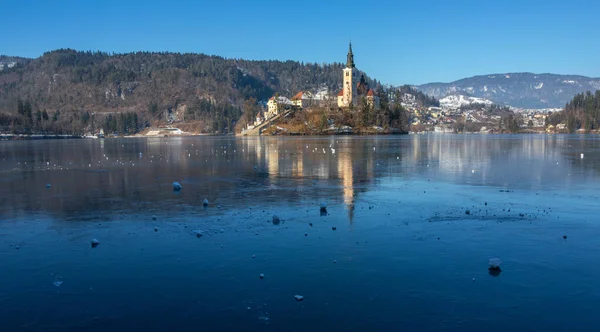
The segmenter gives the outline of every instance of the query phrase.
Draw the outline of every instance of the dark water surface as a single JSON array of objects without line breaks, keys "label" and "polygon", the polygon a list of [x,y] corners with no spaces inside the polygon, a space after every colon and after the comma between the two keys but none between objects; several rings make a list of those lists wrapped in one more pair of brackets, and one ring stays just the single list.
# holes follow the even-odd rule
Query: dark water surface
[{"label": "dark water surface", "polygon": [[[522,330],[555,331],[597,331],[600,321],[600,140],[595,136],[414,135],[399,137],[237,138],[200,137],[194,138],[75,140],[0,142],[0,331],[398,331],[402,330],[491,331]],[[503,271],[496,278],[488,273],[488,258],[501,258]],[[319,203],[326,202],[328,215],[320,215]],[[172,190],[173,180],[184,186],[178,194]],[[281,224],[273,225],[273,215],[280,216]],[[205,197],[211,202],[206,209],[201,205]],[[92,238],[101,242],[91,249]],[[305,296],[299,303],[294,295]]]}]

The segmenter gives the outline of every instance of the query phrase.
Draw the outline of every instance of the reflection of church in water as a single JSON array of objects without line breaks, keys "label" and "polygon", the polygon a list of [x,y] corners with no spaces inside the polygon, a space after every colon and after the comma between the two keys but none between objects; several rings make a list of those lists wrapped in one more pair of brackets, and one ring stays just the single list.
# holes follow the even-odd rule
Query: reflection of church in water
[{"label": "reflection of church in water", "polygon": [[373,177],[373,156],[367,153],[366,155],[360,153],[353,155],[351,149],[336,149],[335,154],[329,147],[324,149],[321,145],[316,149],[305,145],[297,150],[290,151],[285,149],[281,141],[256,139],[247,142],[255,146],[248,146],[249,151],[254,150],[256,162],[274,181],[283,181],[292,180],[297,184],[303,184],[307,186],[312,186],[311,179],[326,180],[339,180],[339,185],[334,186],[326,185],[314,189],[317,195],[325,195],[322,199],[342,202],[347,210],[349,222],[353,222],[355,207],[355,199],[358,191],[357,184],[370,182]]}]

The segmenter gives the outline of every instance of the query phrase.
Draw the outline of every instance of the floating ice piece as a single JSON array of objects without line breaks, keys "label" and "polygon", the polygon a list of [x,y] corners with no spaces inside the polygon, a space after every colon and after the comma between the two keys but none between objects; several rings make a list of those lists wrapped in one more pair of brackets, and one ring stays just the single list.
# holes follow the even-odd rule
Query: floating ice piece
[{"label": "floating ice piece", "polygon": [[92,239],[91,242],[91,246],[92,248],[96,248],[100,243],[97,239]]},{"label": "floating ice piece", "polygon": [[51,184],[47,183],[49,184],[46,184],[46,188],[51,188]]},{"label": "floating ice piece", "polygon": [[157,220],[157,216],[155,215],[153,215],[152,218],[152,220]]},{"label": "floating ice piece", "polygon": [[499,267],[501,263],[502,263],[500,259],[496,258],[491,258],[490,260],[489,258],[489,263],[491,267]]},{"label": "floating ice piece", "polygon": [[584,155],[585,154],[581,153],[580,158],[583,159],[584,159]]},{"label": "floating ice piece", "polygon": [[259,277],[260,279],[264,279],[265,275],[264,277],[264,274],[260,274]]},{"label": "floating ice piece", "polygon": [[298,301],[303,301],[304,297],[300,295],[295,295],[294,298]]},{"label": "floating ice piece", "polygon": [[173,190],[176,191],[180,191],[182,188],[181,184],[178,182],[173,182]]},{"label": "floating ice piece", "polygon": [[54,286],[59,287],[62,285],[63,281],[59,280],[55,280],[53,283]]},{"label": "floating ice piece", "polygon": [[204,234],[205,233],[201,230],[197,229],[198,230],[194,230],[193,229],[192,234],[199,238],[203,236]]},{"label": "floating ice piece", "polygon": [[321,202],[320,205],[320,211],[321,213],[325,212],[326,214],[327,210],[327,206],[326,202]]},{"label": "floating ice piece", "polygon": [[489,264],[488,271],[490,275],[494,277],[498,277],[500,274],[502,270],[501,271],[500,265],[502,262],[497,258],[492,258],[490,259],[489,260]]},{"label": "floating ice piece", "polygon": [[209,200],[208,199],[204,199],[203,204],[204,207],[207,207],[209,204]]},{"label": "floating ice piece", "polygon": [[273,215],[272,220],[273,225],[279,225],[281,223],[281,219],[276,215]]}]

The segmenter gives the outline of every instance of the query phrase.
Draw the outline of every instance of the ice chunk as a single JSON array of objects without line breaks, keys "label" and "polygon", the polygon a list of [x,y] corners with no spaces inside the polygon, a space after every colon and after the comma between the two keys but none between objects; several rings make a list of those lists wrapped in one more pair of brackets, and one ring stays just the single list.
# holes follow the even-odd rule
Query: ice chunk
[{"label": "ice chunk", "polygon": [[92,239],[91,242],[91,246],[92,248],[96,248],[100,243],[97,239]]},{"label": "ice chunk", "polygon": [[181,184],[178,182],[173,182],[173,190],[176,191],[180,191],[182,188]]},{"label": "ice chunk", "polygon": [[260,279],[264,279],[265,275],[264,277],[264,274],[260,274],[259,277]]},{"label": "ice chunk", "polygon": [[208,199],[204,199],[203,204],[204,207],[206,207],[210,204],[209,203]]},{"label": "ice chunk", "polygon": [[488,271],[490,275],[494,277],[498,277],[502,271],[500,267],[501,262],[500,259],[496,258],[493,258],[489,260],[489,266]]},{"label": "ice chunk", "polygon": [[194,230],[193,229],[192,234],[199,238],[203,236],[204,235],[203,231],[196,229],[198,230]]},{"label": "ice chunk", "polygon": [[56,279],[53,283],[54,286],[59,287],[62,285],[63,281]]},{"label": "ice chunk", "polygon": [[303,301],[304,297],[300,295],[295,295],[294,298],[298,301]]},{"label": "ice chunk", "polygon": [[280,218],[276,215],[273,215],[272,220],[273,225],[279,225],[281,222]]},{"label": "ice chunk", "polygon": [[488,260],[490,261],[489,262],[490,268],[499,268],[501,264],[502,263],[500,259],[496,258],[492,258]]},{"label": "ice chunk", "polygon": [[321,202],[320,205],[320,211],[323,212],[327,212],[327,206],[326,202]]},{"label": "ice chunk", "polygon": [[46,184],[46,188],[51,188],[51,184],[47,183],[49,184]]}]

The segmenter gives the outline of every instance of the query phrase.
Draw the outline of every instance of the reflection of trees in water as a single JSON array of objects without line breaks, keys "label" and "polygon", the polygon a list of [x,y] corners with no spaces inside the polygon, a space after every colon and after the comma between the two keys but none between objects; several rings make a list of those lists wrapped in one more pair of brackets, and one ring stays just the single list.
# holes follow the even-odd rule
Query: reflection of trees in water
[{"label": "reflection of trees in water", "polygon": [[412,161],[415,170],[451,182],[481,185],[504,186],[518,186],[539,187],[548,182],[555,181],[557,177],[563,177],[568,167],[562,163],[564,158],[563,153],[566,144],[561,137],[542,135],[413,135]]},{"label": "reflection of trees in water", "polygon": [[[481,185],[516,186],[539,186],[552,181],[577,181],[574,177],[564,180],[571,166],[563,161],[583,169],[598,168],[592,153],[579,160],[579,151],[598,147],[599,141],[574,137],[524,135],[520,136],[498,135],[412,135],[414,136],[358,137],[280,138],[264,137],[240,138],[211,137],[195,138],[45,141],[7,142],[0,146],[2,181],[0,206],[5,214],[22,214],[26,211],[48,211],[59,216],[76,216],[82,213],[132,213],[160,210],[176,213],[182,206],[201,206],[204,197],[215,203],[235,207],[250,205],[315,204],[323,200],[345,204],[351,222],[357,195],[373,188],[381,178],[388,180],[416,177],[438,178],[445,181]],[[177,197],[170,190],[172,181],[179,181],[184,187]],[[49,190],[45,188],[46,183],[53,184]]]}]

